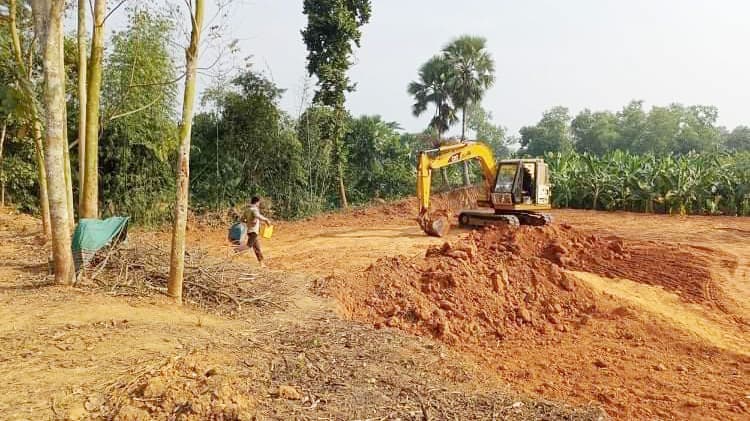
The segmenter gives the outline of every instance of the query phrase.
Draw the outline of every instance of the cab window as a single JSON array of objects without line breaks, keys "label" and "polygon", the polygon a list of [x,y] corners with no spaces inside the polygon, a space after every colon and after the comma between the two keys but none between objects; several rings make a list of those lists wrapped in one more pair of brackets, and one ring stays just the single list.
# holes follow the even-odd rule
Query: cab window
[{"label": "cab window", "polygon": [[513,186],[518,166],[514,164],[501,164],[498,170],[496,184],[494,189],[495,193],[511,193],[513,189]]}]

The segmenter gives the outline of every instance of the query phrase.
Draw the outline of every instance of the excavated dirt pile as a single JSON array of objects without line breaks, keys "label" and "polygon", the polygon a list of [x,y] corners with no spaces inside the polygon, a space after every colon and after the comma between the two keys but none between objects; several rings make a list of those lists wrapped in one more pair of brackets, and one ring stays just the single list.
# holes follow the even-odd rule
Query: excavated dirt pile
[{"label": "excavated dirt pile", "polygon": [[174,357],[159,368],[150,369],[126,383],[117,385],[102,407],[102,414],[105,418],[126,421],[134,421],[147,419],[214,420],[249,420],[253,419],[256,402],[249,390],[247,382],[219,364],[211,364],[198,354],[190,354],[182,358]]},{"label": "excavated dirt pile", "polygon": [[470,233],[461,240],[429,248],[424,258],[397,257],[379,260],[364,272],[364,279],[354,280],[340,290],[339,298],[347,312],[354,318],[372,322],[377,327],[383,326],[396,327],[421,335],[430,335],[450,343],[461,345],[483,343],[490,346],[505,338],[520,338],[556,331],[565,332],[587,321],[598,310],[594,293],[564,269],[593,272],[603,276],[618,277],[649,283],[656,281],[682,295],[685,300],[704,301],[705,284],[712,282],[710,275],[701,259],[678,249],[647,243],[632,244],[616,237],[604,237],[565,225],[543,227],[492,227]]}]

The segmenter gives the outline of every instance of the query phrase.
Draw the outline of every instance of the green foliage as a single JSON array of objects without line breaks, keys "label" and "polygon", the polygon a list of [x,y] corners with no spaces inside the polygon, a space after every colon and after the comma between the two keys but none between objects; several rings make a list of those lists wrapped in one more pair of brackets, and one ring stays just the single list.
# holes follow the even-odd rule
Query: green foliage
[{"label": "green foliage", "polygon": [[487,111],[478,104],[474,104],[468,109],[467,123],[467,127],[475,132],[475,138],[489,145],[492,149],[496,158],[504,158],[509,156],[510,152],[508,148],[508,139],[506,139],[506,129],[501,125],[495,125],[492,121],[492,113]]},{"label": "green foliage", "polygon": [[[216,103],[216,112],[195,115],[191,164],[193,204],[199,209],[220,209],[243,203],[252,195],[261,195],[271,200],[277,216],[288,218],[303,217],[333,208],[337,201],[334,186],[336,170],[331,157],[332,142],[325,137],[326,126],[335,118],[332,107],[312,105],[295,122],[277,108],[281,90],[261,75],[249,71],[234,80],[229,91],[212,90],[210,100]],[[395,198],[414,192],[414,171],[411,138],[398,133],[396,123],[385,122],[378,116],[363,116],[349,121],[342,148],[346,171],[347,193],[355,203],[368,202],[372,197]]]},{"label": "green foliage", "polygon": [[571,123],[571,127],[573,135],[576,140],[575,145],[575,150],[582,153],[585,152],[600,155],[615,149],[619,142],[619,134],[617,128],[617,118],[613,113],[606,111],[593,113],[589,110],[585,109],[574,118]]},{"label": "green foliage", "polygon": [[620,151],[615,151],[599,157],[588,153],[548,153],[545,158],[550,166],[553,189],[554,204],[559,207],[687,214],[709,214],[750,215],[750,153],[725,154],[711,153],[656,156],[652,154],[638,155]]},{"label": "green foliage", "polygon": [[349,129],[344,139],[348,162],[348,193],[353,202],[366,202],[375,197],[390,199],[412,194],[416,187],[414,174],[415,170],[410,149],[409,138],[403,138],[397,132],[398,124],[394,122],[385,122],[378,116],[362,116],[349,122]]},{"label": "green foliage", "polygon": [[616,114],[608,111],[593,112],[586,108],[571,120],[566,108],[556,107],[544,113],[542,120],[533,126],[528,126],[521,129],[521,153],[534,156],[540,156],[547,152],[567,152],[572,146],[577,152],[601,155],[617,150],[623,150],[638,154],[654,154],[659,156],[673,153],[686,154],[692,151],[699,152],[717,151],[723,144],[729,150],[743,150],[744,138],[742,128],[735,129],[736,136],[730,141],[731,134],[723,135],[721,129],[716,126],[719,111],[713,106],[671,104],[665,107],[655,106],[648,112],[644,111],[642,101],[632,101]]},{"label": "green foliage", "polygon": [[481,100],[485,92],[494,84],[495,78],[494,74],[495,70],[493,59],[486,49],[486,38],[465,35],[456,39],[444,47],[443,52],[444,57],[450,68],[448,75],[448,87],[452,101],[456,107],[462,110],[462,128],[461,139],[465,139],[466,117],[467,108]]},{"label": "green foliage", "polygon": [[177,148],[175,101],[177,97],[177,86],[166,82],[174,79],[177,73],[168,43],[175,25],[171,18],[151,12],[133,10],[130,15],[128,28],[114,34],[111,39],[111,51],[105,62],[102,101],[104,108],[99,152],[100,190],[104,214],[127,214],[139,223],[157,223],[167,220],[172,214],[171,208],[174,197],[174,171],[171,164]]},{"label": "green foliage", "polygon": [[346,73],[351,65],[352,43],[359,47],[361,36],[360,27],[369,21],[371,14],[371,5],[369,0],[304,0],[303,12],[308,18],[308,25],[301,33],[308,52],[307,61],[308,74],[317,76],[319,89],[315,95],[314,101],[328,106],[339,107],[343,106],[345,100],[344,95],[354,89]]},{"label": "green foliage", "polygon": [[541,156],[548,152],[569,152],[572,148],[572,141],[570,125],[571,118],[567,108],[558,106],[544,112],[542,119],[536,125],[523,127],[520,129],[521,139],[521,150],[518,152],[523,155],[534,156]]},{"label": "green foliage", "polygon": [[32,141],[18,132],[12,133],[13,129],[19,127],[9,123],[3,150],[2,165],[2,176],[5,182],[6,192],[6,204],[10,204],[23,211],[34,213],[38,211],[38,193],[36,160],[34,158],[34,149]]},{"label": "green foliage", "polygon": [[[33,113],[33,106],[37,99],[34,95],[34,80],[29,80],[27,74],[21,72],[22,69],[17,66],[11,45],[10,27],[6,21],[0,28],[0,90],[0,127],[7,122],[5,138],[2,149],[2,162],[0,162],[0,179],[5,183],[6,204],[27,212],[37,212],[39,203],[38,198],[37,169],[33,143],[28,135]],[[30,17],[19,9],[17,21],[22,52],[29,48],[32,37]],[[33,63],[32,79],[37,76],[37,63]]]},{"label": "green foliage", "polygon": [[429,128],[435,131],[438,139],[449,129],[451,125],[458,121],[450,96],[450,90],[448,84],[449,73],[451,69],[449,63],[441,56],[434,56],[421,66],[418,73],[418,80],[410,82],[407,89],[408,93],[413,96],[415,101],[412,107],[413,115],[418,117],[424,113],[430,105],[435,107],[434,114],[429,124]]},{"label": "green foliage", "polygon": [[304,196],[303,146],[297,139],[295,123],[279,110],[278,101],[283,91],[259,73],[247,70],[233,80],[229,90],[213,90],[210,99],[216,103],[217,112],[197,114],[194,119],[191,167],[191,182],[194,204],[197,208],[218,209],[243,203],[253,195],[270,197],[277,215],[285,217],[293,217],[308,212],[307,205],[298,199]]},{"label": "green foliage", "polygon": [[[435,110],[428,127],[437,134],[434,144],[438,146],[443,133],[447,132],[453,124],[458,121],[456,110],[460,109],[462,126],[461,138],[465,140],[465,134],[468,121],[467,114],[472,114],[470,108],[477,108],[484,94],[494,83],[494,62],[486,48],[486,38],[464,35],[447,44],[439,54],[432,57],[418,69],[418,80],[410,82],[407,89],[408,93],[414,97],[413,112],[414,116],[420,116],[432,105]],[[482,124],[489,120],[487,115],[475,115],[473,123],[491,137],[497,137],[497,127]]]},{"label": "green foliage", "polygon": [[308,51],[307,62],[308,75],[316,75],[318,88],[313,99],[315,103],[333,108],[333,118],[322,127],[325,138],[331,141],[331,158],[338,176],[341,204],[345,207],[347,203],[344,185],[345,160],[342,139],[346,131],[347,114],[344,107],[346,92],[352,92],[356,86],[350,82],[347,72],[351,64],[350,58],[353,48],[352,44],[360,47],[361,33],[360,27],[369,22],[371,14],[371,5],[369,0],[304,0],[303,12],[309,20],[307,26],[301,33]]},{"label": "green foliage", "polygon": [[733,152],[750,151],[750,127],[746,126],[738,126],[729,133],[725,135],[724,145],[726,149]]},{"label": "green foliage", "polygon": [[335,169],[332,158],[333,144],[324,132],[324,128],[334,123],[334,113],[331,107],[313,104],[299,118],[297,122],[297,136],[302,146],[303,159],[304,189],[302,197],[300,216],[313,214],[332,207],[334,202],[334,197],[332,191],[333,182],[335,175]]}]

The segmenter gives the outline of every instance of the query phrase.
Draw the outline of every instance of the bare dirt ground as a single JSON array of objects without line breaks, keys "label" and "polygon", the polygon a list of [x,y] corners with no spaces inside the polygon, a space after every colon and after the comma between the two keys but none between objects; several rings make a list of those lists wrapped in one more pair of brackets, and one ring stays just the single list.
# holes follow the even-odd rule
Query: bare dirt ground
[{"label": "bare dirt ground", "polygon": [[[178,420],[313,419],[539,419],[600,420],[604,413],[595,405],[568,405],[517,393],[482,364],[441,342],[409,335],[396,330],[380,330],[339,317],[336,301],[315,292],[325,288],[319,277],[306,275],[304,271],[259,271],[246,256],[237,256],[234,263],[251,275],[244,285],[249,292],[265,298],[225,312],[226,303],[172,307],[156,290],[150,295],[123,280],[121,267],[112,262],[110,281],[65,288],[47,285],[46,251],[35,241],[40,224],[32,218],[3,211],[0,215],[0,355],[0,381],[4,392],[0,398],[0,418],[11,420],[65,419]],[[223,260],[222,232],[196,230],[191,231],[195,241],[191,256],[195,256],[199,246]],[[155,244],[165,248],[165,233],[134,230],[126,247],[137,250]],[[131,261],[124,270],[131,281],[144,272],[144,261]],[[268,252],[277,256],[274,241],[266,242]],[[154,280],[164,274],[150,273]],[[291,228],[309,224],[286,224]]]},{"label": "bare dirt ground", "polygon": [[[0,216],[0,382],[6,386],[0,405],[4,419],[48,419],[113,417],[121,419],[203,419],[209,414],[216,419],[543,419],[598,419],[602,409],[616,419],[748,419],[750,409],[750,218],[690,217],[555,210],[557,225],[570,225],[569,244],[559,244],[546,232],[498,233],[496,239],[455,229],[445,240],[423,236],[413,219],[414,203],[407,201],[279,224],[273,238],[262,243],[271,269],[261,272],[248,254],[232,259],[254,275],[246,283],[254,295],[266,290],[265,305],[246,306],[229,314],[189,305],[176,310],[158,295],[132,295],[116,285],[63,288],[42,286],[47,257],[33,239],[38,230],[37,220],[4,212]],[[224,259],[226,230],[191,225],[191,247],[205,249],[215,259]],[[460,342],[411,313],[414,302],[444,317]],[[167,233],[134,231],[130,242],[167,244]],[[585,241],[590,232],[596,237],[590,250],[607,249],[597,254],[571,246]],[[423,284],[451,277],[456,281],[436,287],[422,289]],[[404,308],[384,308],[382,297],[391,297]],[[508,277],[499,276],[498,262],[504,262]],[[519,253],[537,253],[527,262]],[[493,248],[494,243],[520,247]],[[452,249],[441,249],[447,239]]]},{"label": "bare dirt ground", "polygon": [[[630,271],[620,272],[635,279],[618,276],[617,270],[607,271],[608,262],[599,263],[600,270],[586,271],[585,267],[568,268],[570,273],[595,295],[599,309],[581,323],[569,325],[570,332],[532,337],[508,338],[489,347],[452,346],[489,367],[503,380],[530,394],[578,404],[600,403],[614,418],[708,419],[746,419],[750,414],[750,306],[750,218],[676,216],[560,210],[554,212],[557,223],[593,231],[602,237],[617,236],[626,242],[637,259]],[[328,278],[361,281],[358,274],[383,256],[401,256],[419,261],[428,247],[442,244],[444,240],[425,237],[408,218],[411,202],[395,207],[374,208],[333,215],[278,229],[278,236],[266,243],[273,267],[324,276]],[[454,241],[467,234],[455,229],[447,241]],[[365,301],[370,290],[364,285],[360,298]],[[366,317],[359,319],[374,326],[377,321]],[[357,294],[357,287],[345,292]]]}]

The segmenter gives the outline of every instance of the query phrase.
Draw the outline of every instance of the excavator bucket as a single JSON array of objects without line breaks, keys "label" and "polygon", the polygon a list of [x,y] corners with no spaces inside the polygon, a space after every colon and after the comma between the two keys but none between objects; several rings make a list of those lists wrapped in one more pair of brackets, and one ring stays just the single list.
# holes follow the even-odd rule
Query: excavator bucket
[{"label": "excavator bucket", "polygon": [[434,212],[421,214],[418,220],[419,224],[425,233],[431,236],[442,237],[448,233],[451,227],[450,220],[451,215],[449,211],[439,210]]}]

